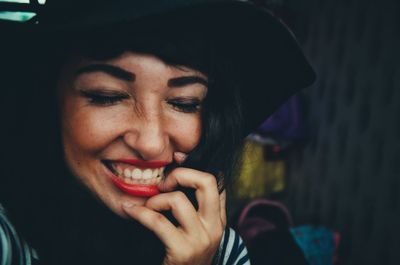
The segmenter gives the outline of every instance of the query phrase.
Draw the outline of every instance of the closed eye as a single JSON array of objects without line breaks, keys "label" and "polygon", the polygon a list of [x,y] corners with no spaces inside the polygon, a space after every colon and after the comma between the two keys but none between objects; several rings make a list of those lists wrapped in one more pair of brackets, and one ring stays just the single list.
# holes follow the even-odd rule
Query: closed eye
[{"label": "closed eye", "polygon": [[129,98],[129,95],[126,93],[117,91],[101,90],[80,90],[80,94],[87,99],[90,104],[102,106],[106,106],[113,105],[124,100]]},{"label": "closed eye", "polygon": [[175,109],[181,112],[188,113],[195,113],[199,111],[200,111],[201,107],[201,100],[200,100],[196,98],[176,98],[168,100],[167,101],[168,105],[169,104]]}]

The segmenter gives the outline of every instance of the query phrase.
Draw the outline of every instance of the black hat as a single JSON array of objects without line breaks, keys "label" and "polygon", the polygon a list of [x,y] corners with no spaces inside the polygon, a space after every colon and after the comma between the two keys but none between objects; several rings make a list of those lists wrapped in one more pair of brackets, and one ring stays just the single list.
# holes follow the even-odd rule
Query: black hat
[{"label": "black hat", "polygon": [[301,89],[311,85],[315,79],[315,74],[300,48],[294,36],[287,26],[270,12],[246,1],[232,0],[117,0],[110,1],[104,0],[47,0],[45,6],[31,0],[31,5],[23,7],[38,14],[34,18],[24,23],[27,28],[41,31],[40,37],[49,36],[54,43],[56,34],[70,34],[95,30],[100,27],[124,24],[128,23],[133,25],[138,21],[154,17],[164,16],[179,22],[181,26],[196,27],[201,27],[211,33],[221,53],[227,58],[231,58],[232,67],[235,71],[234,78],[240,88],[243,105],[243,110],[246,134],[257,128],[261,122],[292,95]]}]

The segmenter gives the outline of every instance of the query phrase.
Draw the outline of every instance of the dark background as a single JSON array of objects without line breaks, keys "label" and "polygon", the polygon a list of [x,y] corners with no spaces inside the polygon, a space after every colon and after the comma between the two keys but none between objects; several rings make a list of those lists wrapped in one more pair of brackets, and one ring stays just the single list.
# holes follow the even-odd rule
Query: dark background
[{"label": "dark background", "polygon": [[297,225],[307,223],[320,224],[338,231],[341,235],[341,243],[339,251],[339,264],[362,264],[367,265],[390,264],[400,264],[400,81],[400,1],[396,0],[284,0],[280,1],[257,1],[273,7],[293,29],[318,75],[318,79],[315,85],[302,91],[303,96],[308,137],[303,145],[294,149],[289,155],[287,174],[288,188],[282,199],[289,208]]}]

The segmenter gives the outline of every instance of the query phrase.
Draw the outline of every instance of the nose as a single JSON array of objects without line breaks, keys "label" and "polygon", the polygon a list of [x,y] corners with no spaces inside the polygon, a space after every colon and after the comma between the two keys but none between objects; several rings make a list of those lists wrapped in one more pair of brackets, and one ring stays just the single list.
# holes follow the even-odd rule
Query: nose
[{"label": "nose", "polygon": [[142,117],[131,122],[130,129],[126,131],[123,137],[124,141],[141,159],[146,160],[163,160],[165,154],[168,146],[169,140],[168,135],[162,123],[162,119],[159,115],[155,115],[151,117]]}]

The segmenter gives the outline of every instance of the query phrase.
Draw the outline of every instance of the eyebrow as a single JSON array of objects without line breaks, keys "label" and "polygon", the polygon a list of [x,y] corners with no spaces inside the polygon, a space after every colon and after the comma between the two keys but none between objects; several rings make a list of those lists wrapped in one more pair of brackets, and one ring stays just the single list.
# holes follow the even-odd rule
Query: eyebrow
[{"label": "eyebrow", "polygon": [[117,66],[112,65],[108,64],[90,64],[92,65],[85,66],[81,68],[76,71],[76,75],[81,75],[79,74],[98,72],[103,72],[110,75],[114,77],[122,80],[131,82],[135,80],[135,74],[131,72],[125,70]]},{"label": "eyebrow", "polygon": [[184,76],[182,77],[178,77],[169,79],[168,84],[169,87],[181,87],[193,84],[199,83],[207,87],[208,85],[208,84],[207,80],[199,76]]},{"label": "eyebrow", "polygon": [[[135,80],[136,77],[134,73],[128,71],[116,66],[108,64],[91,64],[80,68],[76,71],[76,75],[85,74],[83,73],[103,72],[122,80],[131,82]],[[184,76],[168,79],[168,87],[181,87],[189,85],[198,83],[203,85],[207,87],[208,85],[207,80],[199,76]]]}]

